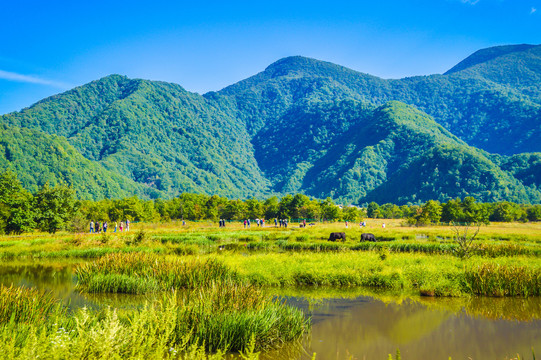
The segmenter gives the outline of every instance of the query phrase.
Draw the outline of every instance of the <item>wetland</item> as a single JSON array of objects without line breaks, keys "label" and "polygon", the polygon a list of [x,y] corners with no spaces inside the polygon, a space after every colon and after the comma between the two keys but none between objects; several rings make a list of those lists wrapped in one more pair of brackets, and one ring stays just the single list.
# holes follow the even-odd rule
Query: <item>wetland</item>
[{"label": "wetland", "polygon": [[[5,355],[28,359],[32,347],[47,344],[50,357],[62,358],[57,347],[50,345],[50,335],[59,336],[59,331],[49,320],[64,320],[68,334],[60,333],[64,346],[89,358],[98,358],[107,353],[130,358],[130,349],[124,346],[135,338],[134,323],[146,324],[145,340],[136,341],[138,355],[145,354],[150,358],[211,358],[310,359],[315,355],[317,359],[383,359],[399,350],[403,359],[439,358],[506,359],[532,357],[532,351],[539,353],[541,337],[540,267],[538,253],[541,235],[537,224],[493,224],[482,229],[478,252],[469,259],[459,259],[448,251],[453,245],[450,231],[444,227],[404,227],[397,221],[387,220],[387,228],[382,230],[379,223],[370,224],[372,232],[381,237],[383,230],[390,241],[367,244],[359,242],[361,228],[347,228],[348,241],[333,244],[324,240],[330,231],[344,231],[343,224],[319,224],[312,228],[262,228],[242,229],[240,224],[217,230],[213,223],[165,224],[137,224],[131,233],[93,234],[75,234],[4,236],[0,242],[0,283],[6,288],[32,288],[57,300],[63,314],[53,309],[38,321],[4,321],[2,347]],[[117,329],[107,333],[113,341],[100,349],[75,339],[74,333],[99,334],[103,337],[106,329]],[[7,330],[19,332],[18,344],[7,341]],[[167,328],[164,313],[175,317],[176,323]],[[424,289],[431,289],[434,296],[426,297]],[[88,329],[80,324],[86,316]],[[152,333],[155,341],[148,342],[148,335]]]}]

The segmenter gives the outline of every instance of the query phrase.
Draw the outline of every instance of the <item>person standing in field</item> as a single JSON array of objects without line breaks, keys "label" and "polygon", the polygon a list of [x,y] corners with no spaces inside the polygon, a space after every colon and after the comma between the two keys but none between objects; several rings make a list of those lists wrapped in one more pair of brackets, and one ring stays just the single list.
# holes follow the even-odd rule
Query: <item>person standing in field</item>
[{"label": "person standing in field", "polygon": [[120,225],[120,232],[124,231],[123,230],[123,223],[121,220]]},{"label": "person standing in field", "polygon": [[114,231],[116,234],[117,230],[118,224],[115,220],[115,226]]},{"label": "person standing in field", "polygon": [[94,223],[91,219],[90,226],[90,233],[93,233],[94,231]]},{"label": "person standing in field", "polygon": [[130,222],[128,218],[126,221],[126,231],[129,231],[129,228]]},{"label": "person standing in field", "polygon": [[108,226],[107,222],[104,222],[103,225],[103,232],[105,233],[107,232],[107,228]]}]

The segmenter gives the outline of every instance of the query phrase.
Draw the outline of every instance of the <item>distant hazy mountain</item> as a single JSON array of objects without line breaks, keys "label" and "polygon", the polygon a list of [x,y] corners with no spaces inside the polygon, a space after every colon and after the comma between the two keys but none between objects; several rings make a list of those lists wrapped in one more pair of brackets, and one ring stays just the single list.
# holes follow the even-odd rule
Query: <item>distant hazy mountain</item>
[{"label": "distant hazy mountain", "polygon": [[14,169],[28,188],[33,189],[47,181],[54,182],[61,180],[73,184],[82,198],[124,197],[133,194],[145,197],[171,197],[185,191],[243,197],[300,192],[319,197],[329,196],[347,203],[362,203],[370,201],[403,203],[470,195],[484,201],[509,200],[521,202],[539,202],[541,198],[541,153],[541,134],[541,46],[517,45],[480,50],[459,63],[445,74],[392,80],[386,80],[326,62],[302,57],[291,57],[279,60],[260,73],[217,92],[199,95],[188,92],[176,84],[139,80],[113,75],[43,100],[26,109],[0,117],[0,169]]}]

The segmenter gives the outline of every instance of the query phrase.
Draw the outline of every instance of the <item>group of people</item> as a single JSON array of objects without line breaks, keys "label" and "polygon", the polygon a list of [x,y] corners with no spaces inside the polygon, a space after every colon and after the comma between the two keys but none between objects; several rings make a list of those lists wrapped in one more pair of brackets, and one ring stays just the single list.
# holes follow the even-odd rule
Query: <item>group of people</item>
[{"label": "group of people", "polygon": [[[287,229],[289,223],[288,219],[279,219],[275,218],[274,223],[275,227],[286,227]],[[265,225],[265,219],[255,219],[255,221],[258,227],[264,227]],[[249,219],[245,219],[243,222],[244,228],[250,228],[251,226],[252,221]],[[226,225],[226,220],[224,219],[220,219],[219,222],[219,227],[225,227]],[[306,227],[306,220],[304,220],[300,222],[300,227]],[[183,225],[185,224],[184,222]]]},{"label": "group of people", "polygon": [[[99,221],[94,223],[91,219],[90,224],[90,233],[99,233],[103,232],[106,233],[108,228],[108,224],[105,220],[101,225]],[[125,222],[121,221],[119,229],[121,233],[125,228],[125,231],[129,231],[130,222],[131,221],[127,220]],[[116,221],[114,227],[114,232],[116,233],[117,232],[118,224]]]},{"label": "group of people", "polygon": [[[288,223],[288,219],[279,219],[278,222],[279,222],[279,226],[282,227],[286,227],[287,229]],[[275,226],[277,226],[277,219],[275,219]],[[305,225],[305,220],[304,223]]]}]

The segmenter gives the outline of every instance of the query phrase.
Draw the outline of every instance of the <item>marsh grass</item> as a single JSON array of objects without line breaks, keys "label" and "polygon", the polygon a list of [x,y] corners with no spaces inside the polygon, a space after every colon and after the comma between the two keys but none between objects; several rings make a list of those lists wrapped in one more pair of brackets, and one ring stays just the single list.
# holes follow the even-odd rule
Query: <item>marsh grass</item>
[{"label": "marsh grass", "polygon": [[532,267],[513,265],[503,265],[491,263],[487,263],[476,266],[468,267],[465,273],[465,279],[472,293],[479,295],[498,296],[537,296],[541,295],[541,272],[539,267]]},{"label": "marsh grass", "polygon": [[[249,256],[232,255],[223,258],[225,264],[238,273],[239,278],[261,285],[278,287],[291,286],[323,286],[340,287],[363,286],[375,288],[416,291],[435,296],[460,296],[477,294],[495,295],[495,293],[480,285],[478,279],[490,279],[489,274],[475,270],[478,266],[497,267],[499,263],[509,270],[507,276],[499,275],[497,285],[502,288],[515,288],[515,290],[506,290],[501,294],[507,296],[531,296],[539,293],[541,286],[539,280],[540,264],[537,259],[526,257],[509,258],[505,261],[501,258],[491,259],[475,257],[465,261],[450,255],[440,255],[436,258],[432,255],[413,253],[401,254],[371,251],[362,253],[347,252],[327,253],[256,254]],[[526,275],[523,280],[526,285],[520,285],[522,281],[516,281],[514,277]],[[509,271],[513,267],[521,270]]]},{"label": "marsh grass", "polygon": [[[217,225],[209,222],[193,223],[183,226],[177,222],[157,224],[134,224],[134,232],[95,234],[82,233],[78,234],[60,233],[54,235],[38,233],[21,236],[0,236],[0,258],[33,257],[37,258],[50,257],[70,257],[89,258],[102,256],[106,253],[125,251],[133,251],[137,248],[150,252],[169,254],[204,254],[220,252],[225,248],[241,250],[245,244],[262,243],[246,247],[253,251],[305,251],[309,252],[330,251],[373,251],[382,246],[388,246],[391,252],[420,252],[432,254],[448,254],[456,248],[452,241],[453,235],[451,226],[429,226],[420,228],[403,226],[400,220],[368,219],[368,226],[363,228],[353,225],[347,230],[341,223],[327,224],[318,224],[314,227],[302,228],[293,227],[283,228],[268,227],[244,229],[240,223],[231,223],[225,228],[218,229]],[[503,256],[541,256],[541,224],[495,223],[488,226],[482,226],[476,241],[480,248],[473,254],[492,257]],[[326,245],[329,232],[346,231],[348,242]],[[381,241],[377,243],[360,243],[360,237],[363,232],[372,232]],[[198,252],[194,251],[186,246],[198,247]],[[138,234],[144,234],[141,240],[137,240]],[[292,245],[290,243],[301,243],[305,246]],[[383,221],[387,225],[385,229],[381,228]],[[100,251],[88,249],[105,249]],[[129,250],[123,249],[127,247],[134,249]]]},{"label": "marsh grass", "polygon": [[164,358],[187,359],[225,359],[225,353],[243,351],[242,357],[246,359],[257,359],[256,350],[274,348],[288,341],[297,339],[309,329],[309,322],[301,311],[272,299],[257,287],[230,282],[223,282],[188,292],[165,292],[156,300],[145,304],[142,308],[89,310],[84,307],[70,314],[64,311],[37,312],[28,310],[28,306],[21,304],[21,294],[44,296],[32,290],[17,288],[8,288],[0,293],[2,304],[15,299],[25,316],[5,318],[0,324],[0,344],[1,358],[17,359],[40,358],[71,359],[91,359],[114,358],[130,359],[141,358],[160,359]]},{"label": "marsh grass", "polygon": [[41,292],[35,289],[31,289],[22,287],[8,286],[0,285],[0,325],[11,323],[40,324],[46,321],[47,317],[52,313],[60,309],[60,304],[58,300],[52,297],[50,293]]},{"label": "marsh grass", "polygon": [[309,322],[301,311],[273,299],[260,288],[253,285],[240,284],[230,281],[213,284],[205,288],[199,289],[184,296],[183,300],[184,304],[179,310],[183,321],[179,326],[182,332],[192,331],[194,337],[199,339],[198,345],[204,346],[208,351],[215,351],[219,349],[227,349],[231,351],[242,351],[254,336],[258,349],[266,349],[279,346],[286,342],[298,339],[303,333],[309,329]]},{"label": "marsh grass", "polygon": [[78,289],[89,292],[118,292],[139,294],[147,292],[170,289],[191,289],[202,286],[207,286],[216,281],[227,281],[236,275],[232,271],[216,259],[210,258],[203,260],[194,258],[166,260],[151,253],[135,253],[117,253],[109,254],[91,263],[83,264],[76,269],[78,280]]},{"label": "marsh grass", "polygon": [[[419,228],[403,226],[399,220],[369,220],[366,228],[351,226],[348,230],[341,224],[320,224],[306,228],[290,227],[286,229],[272,227],[244,229],[242,225],[233,223],[219,229],[216,224],[206,222],[182,227],[178,223],[151,225],[137,224],[138,232],[108,234],[106,242],[99,240],[105,236],[89,234],[50,235],[38,234],[20,237],[0,237],[0,244],[7,243],[5,247],[0,246],[0,257],[6,259],[21,257],[48,258],[106,259],[115,254],[117,260],[125,265],[125,270],[105,268],[92,270],[93,281],[81,274],[81,288],[90,291],[117,291],[135,293],[153,292],[174,287],[184,288],[217,280],[210,269],[193,272],[193,279],[186,275],[187,264],[193,262],[204,263],[218,259],[228,266],[219,276],[232,276],[251,283],[267,286],[365,286],[418,291],[429,295],[442,296],[473,294],[497,294],[527,296],[538,293],[539,284],[533,280],[522,290],[506,290],[504,283],[513,281],[513,276],[492,281],[502,290],[488,290],[482,279],[488,283],[492,272],[484,272],[476,275],[471,271],[466,279],[466,270],[485,264],[525,267],[528,272],[539,271],[538,260],[541,255],[541,224],[493,224],[481,227],[471,259],[460,261],[452,256],[456,247],[452,240],[453,232],[451,226],[430,226]],[[327,241],[329,232],[346,231],[348,241],[341,243]],[[132,258],[150,256],[144,267],[151,270],[128,270],[135,263]],[[391,241],[358,242],[363,232],[372,232],[377,238]],[[144,233],[143,240],[126,246],[138,233]],[[251,262],[260,258],[265,267]],[[386,229],[381,228],[382,221],[386,223]],[[134,255],[141,252],[148,255]],[[186,270],[179,263],[185,263]],[[71,240],[75,235],[78,241]]]}]

